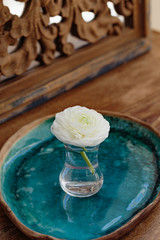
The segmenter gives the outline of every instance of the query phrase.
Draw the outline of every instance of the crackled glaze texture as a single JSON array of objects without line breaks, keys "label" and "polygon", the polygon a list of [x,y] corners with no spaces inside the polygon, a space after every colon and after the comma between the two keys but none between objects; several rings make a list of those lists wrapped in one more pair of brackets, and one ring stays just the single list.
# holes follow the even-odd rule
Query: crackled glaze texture
[{"label": "crackled glaze texture", "polygon": [[103,236],[119,228],[129,220],[139,211],[155,199],[159,191],[160,182],[159,177],[160,151],[160,139],[152,132],[138,123],[114,117],[106,117],[111,126],[110,136],[101,144],[99,152],[99,163],[104,176],[104,183],[102,188],[99,193],[92,197],[82,199],[69,196],[62,191],[59,184],[59,174],[64,164],[65,150],[62,143],[57,140],[50,132],[50,127],[52,123],[53,119],[47,120],[22,138],[12,147],[3,164],[1,171],[1,189],[3,198],[19,220],[32,230],[45,234],[59,238],[73,240],[87,240]]}]

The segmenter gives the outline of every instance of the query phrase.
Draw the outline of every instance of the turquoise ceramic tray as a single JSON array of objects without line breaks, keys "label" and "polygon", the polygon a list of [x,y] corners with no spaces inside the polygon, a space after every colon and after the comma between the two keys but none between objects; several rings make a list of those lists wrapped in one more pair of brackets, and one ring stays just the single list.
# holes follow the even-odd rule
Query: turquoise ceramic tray
[{"label": "turquoise ceramic tray", "polygon": [[60,187],[58,177],[64,163],[65,154],[65,150],[62,143],[57,140],[50,132],[50,127],[54,119],[49,117],[34,122],[20,130],[6,143],[1,152],[1,194],[0,198],[3,207],[10,218],[22,231],[30,237],[38,239],[54,239],[56,238],[72,240],[107,239],[116,239],[126,232],[130,230],[149,213],[159,200],[160,177],[160,139],[154,130],[139,121],[122,116],[120,117],[105,115],[111,126],[111,130],[109,138],[101,144],[100,149],[99,161],[104,177],[104,184],[99,193],[94,196],[87,198],[75,198],[65,194]]}]

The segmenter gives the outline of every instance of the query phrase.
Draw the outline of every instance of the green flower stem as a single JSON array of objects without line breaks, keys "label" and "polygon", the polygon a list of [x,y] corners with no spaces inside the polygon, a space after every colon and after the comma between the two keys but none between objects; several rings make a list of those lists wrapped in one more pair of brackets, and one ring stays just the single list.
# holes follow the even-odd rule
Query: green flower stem
[{"label": "green flower stem", "polygon": [[80,153],[83,158],[88,166],[92,174],[96,173],[95,172],[95,170],[92,165],[90,161],[85,152],[86,150],[87,149],[83,148],[85,150],[80,152]]}]

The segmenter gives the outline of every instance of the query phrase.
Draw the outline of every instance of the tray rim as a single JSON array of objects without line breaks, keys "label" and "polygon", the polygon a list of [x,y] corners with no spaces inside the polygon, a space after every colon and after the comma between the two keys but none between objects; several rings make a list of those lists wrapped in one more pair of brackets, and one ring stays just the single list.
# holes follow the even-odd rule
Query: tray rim
[{"label": "tray rim", "polygon": [[[93,239],[96,240],[114,240],[118,239],[124,235],[128,233],[150,213],[154,208],[160,200],[160,191],[157,196],[153,202],[149,204],[143,209],[141,210],[125,224],[116,230],[112,232],[111,233],[98,238]],[[11,147],[19,140],[26,135],[26,134],[46,120],[51,118],[55,116],[56,113],[55,113],[38,119],[22,127],[9,138],[2,147],[0,151],[0,170],[1,168],[4,160],[10,150]],[[2,207],[6,214],[16,227],[21,231],[27,236],[32,239],[36,239],[41,240],[39,239],[48,240],[62,240],[62,239],[47,235],[34,231],[29,228],[25,225],[19,220],[18,219],[14,213],[7,204],[3,198],[1,191],[1,180],[0,183],[0,204]],[[160,137],[160,133],[153,127],[149,124],[132,116],[116,112],[107,111],[103,110],[97,110],[97,111],[106,116],[115,117],[135,122],[139,124],[153,132],[159,137]]]}]

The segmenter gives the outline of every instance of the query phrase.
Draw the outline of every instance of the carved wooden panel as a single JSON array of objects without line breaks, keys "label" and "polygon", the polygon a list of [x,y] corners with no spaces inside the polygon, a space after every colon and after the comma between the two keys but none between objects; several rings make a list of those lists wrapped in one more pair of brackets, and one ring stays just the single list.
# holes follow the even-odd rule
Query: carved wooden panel
[{"label": "carved wooden panel", "polygon": [[[148,34],[148,0],[141,1],[137,0],[57,0],[18,0],[24,3],[24,10],[22,16],[19,17],[11,13],[8,7],[0,0],[0,85],[0,112],[1,122],[17,114],[45,101],[63,91],[69,89],[81,82],[89,79],[114,67],[124,61],[126,61],[144,52],[149,48],[149,42],[146,41]],[[91,21],[86,21],[82,15],[86,13],[92,13],[93,17]],[[76,45],[81,40],[85,41],[85,47],[77,49]],[[59,23],[51,22],[56,15],[61,19]],[[27,70],[32,67],[35,62],[37,66],[31,70]],[[58,52],[60,57],[56,58]]]}]

